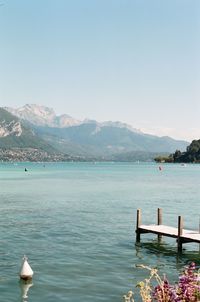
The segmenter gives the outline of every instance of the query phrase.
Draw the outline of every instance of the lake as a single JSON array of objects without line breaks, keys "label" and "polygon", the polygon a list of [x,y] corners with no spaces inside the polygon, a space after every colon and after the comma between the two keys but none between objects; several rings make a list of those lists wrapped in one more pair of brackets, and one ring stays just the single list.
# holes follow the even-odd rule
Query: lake
[{"label": "lake", "polygon": [[[137,264],[157,266],[161,273],[166,273],[170,280],[175,280],[184,266],[193,260],[200,264],[199,244],[185,244],[182,256],[177,256],[175,239],[164,238],[162,243],[158,244],[155,235],[142,235],[140,244],[135,245],[135,235],[136,213],[137,207],[142,209],[142,223],[156,223],[157,207],[163,208],[163,223],[173,226],[177,226],[177,217],[181,214],[184,218],[184,228],[199,229],[200,202],[200,165],[162,165],[163,169],[159,172],[158,165],[151,163],[44,163],[27,163],[13,164],[0,164],[0,293],[1,301],[55,302],[66,301],[74,302],[79,301],[108,301],[113,302],[122,301],[123,294],[134,287],[136,283],[147,276],[147,272],[136,267]],[[34,272],[33,283],[28,292],[28,298],[22,299],[23,292],[28,289],[19,282],[19,272],[24,253],[27,257]]]}]

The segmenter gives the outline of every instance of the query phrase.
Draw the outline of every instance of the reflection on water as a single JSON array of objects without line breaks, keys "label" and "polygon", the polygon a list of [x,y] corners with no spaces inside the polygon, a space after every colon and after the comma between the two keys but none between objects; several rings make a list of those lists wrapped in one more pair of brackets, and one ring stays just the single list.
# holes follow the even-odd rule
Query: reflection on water
[{"label": "reflection on water", "polygon": [[28,302],[28,294],[30,287],[34,286],[33,285],[32,280],[26,281],[20,280],[21,295],[22,301],[23,302]]},{"label": "reflection on water", "polygon": [[[24,174],[24,164],[15,165],[11,164],[0,165],[0,292],[0,301],[31,302],[56,302],[77,301],[98,302],[112,302],[121,301],[123,293],[127,292],[139,282],[147,277],[147,272],[135,267],[140,264],[158,268],[161,275],[166,274],[171,283],[178,279],[178,274],[188,262],[194,261],[200,266],[200,258],[197,250],[199,245],[185,244],[183,252],[177,261],[176,244],[174,239],[163,238],[163,242],[157,244],[157,236],[143,235],[140,244],[135,247],[135,222],[136,211],[139,206],[142,210],[144,223],[149,224],[157,221],[156,208],[163,207],[163,222],[171,226],[177,226],[177,216],[182,215],[185,221],[184,226],[189,229],[196,229],[199,221],[200,203],[200,188],[199,184],[200,174],[200,165],[189,165],[184,169],[177,165],[166,165],[161,175],[155,164],[121,164],[97,163],[96,165],[88,163],[72,163],[52,164],[46,163],[45,171],[41,164],[25,163],[29,174]],[[37,273],[37,282],[34,278],[34,286],[16,281],[17,268],[21,257],[24,253],[28,254]]]},{"label": "reflection on water", "polygon": [[160,262],[159,266],[162,266],[163,261],[163,257],[164,257],[170,261],[172,258],[177,260],[174,263],[174,264],[178,270],[184,265],[189,265],[187,264],[193,261],[195,262],[197,266],[199,266],[200,256],[200,251],[196,250],[197,251],[190,251],[185,248],[183,248],[183,253],[177,253],[177,249],[176,246],[170,244],[164,241],[160,242],[157,240],[151,240],[153,241],[141,242],[135,244],[136,256],[138,259],[142,259],[145,257],[144,254],[147,256],[147,254],[150,258],[152,255],[156,255],[157,260],[158,264]]}]

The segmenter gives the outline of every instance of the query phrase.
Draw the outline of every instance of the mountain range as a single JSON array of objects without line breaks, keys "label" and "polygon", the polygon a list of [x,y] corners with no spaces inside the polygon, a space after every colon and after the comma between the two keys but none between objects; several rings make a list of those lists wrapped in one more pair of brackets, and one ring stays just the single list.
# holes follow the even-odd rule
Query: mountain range
[{"label": "mountain range", "polygon": [[173,152],[177,149],[184,150],[189,143],[185,141],[175,140],[169,137],[159,137],[152,135],[146,134],[124,123],[111,121],[100,123],[94,120],[86,120],[82,121],[75,119],[65,113],[57,117],[53,109],[44,106],[29,104],[17,109],[8,107],[0,108],[0,148],[8,149],[17,148],[31,148],[44,151],[55,157],[59,153],[62,159],[80,159],[110,160],[131,159],[136,160],[142,156],[142,158],[151,159],[156,154]]},{"label": "mountain range", "polygon": [[76,120],[69,116],[69,115],[65,114],[58,116],[57,116],[52,108],[50,108],[43,106],[31,104],[26,104],[26,105],[20,108],[14,109],[16,108],[5,107],[4,109],[23,120],[27,121],[33,124],[33,125],[44,126],[63,128],[65,127],[74,126],[80,123],[80,121]]}]

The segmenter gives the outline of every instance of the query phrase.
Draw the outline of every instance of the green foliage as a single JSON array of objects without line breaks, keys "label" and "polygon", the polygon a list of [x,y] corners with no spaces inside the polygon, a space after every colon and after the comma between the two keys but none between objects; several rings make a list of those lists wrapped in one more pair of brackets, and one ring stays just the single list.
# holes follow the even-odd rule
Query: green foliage
[{"label": "green foliage", "polygon": [[[200,302],[200,269],[199,271],[193,261],[183,272],[179,278],[178,282],[174,284],[170,284],[166,276],[162,277],[159,274],[157,268],[151,268],[147,266],[141,265],[139,267],[147,269],[150,273],[148,278],[138,283],[136,287],[139,288],[139,294],[141,298],[140,301],[145,302]],[[123,296],[124,302],[137,302],[134,299],[134,294],[131,290],[125,295]]]},{"label": "green foliage", "polygon": [[187,147],[186,152],[178,152],[176,151],[173,156],[174,156],[174,162],[194,163],[199,163],[200,161],[200,140],[193,140],[191,144]]},{"label": "green foliage", "polygon": [[171,154],[167,157],[156,157],[155,160],[157,162],[165,162],[184,163],[200,163],[200,139],[198,140],[193,140],[191,144],[187,147],[185,152],[181,152],[180,150],[176,150],[175,153]]}]

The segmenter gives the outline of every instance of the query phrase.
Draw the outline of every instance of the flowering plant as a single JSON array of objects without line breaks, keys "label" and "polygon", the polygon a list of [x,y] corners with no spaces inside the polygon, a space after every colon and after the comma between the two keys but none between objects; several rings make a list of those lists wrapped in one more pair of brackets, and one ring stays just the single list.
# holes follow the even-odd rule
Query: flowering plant
[{"label": "flowering plant", "polygon": [[[161,278],[157,270],[156,269],[141,265],[138,266],[146,269],[150,271],[149,278],[142,281],[137,284],[141,296],[142,302],[200,302],[200,270],[197,270],[195,263],[191,263],[185,270],[180,277],[177,284],[170,284],[166,277]],[[123,297],[124,301],[129,302],[134,302],[134,295],[132,291],[130,291],[125,295]],[[156,285],[153,284],[153,281],[156,281]]]}]

